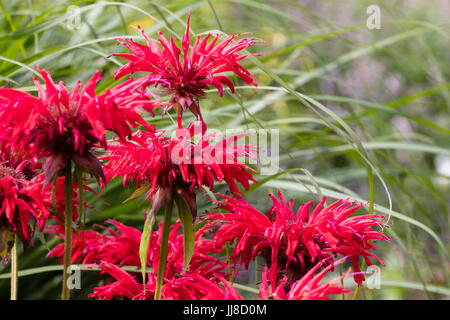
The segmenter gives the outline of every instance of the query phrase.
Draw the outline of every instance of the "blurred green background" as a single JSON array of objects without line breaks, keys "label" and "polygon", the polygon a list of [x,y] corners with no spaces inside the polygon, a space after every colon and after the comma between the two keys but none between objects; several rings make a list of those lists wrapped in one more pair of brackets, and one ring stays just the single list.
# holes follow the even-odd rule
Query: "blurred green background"
[{"label": "blurred green background", "polygon": [[[261,210],[267,210],[272,203],[266,195],[283,188],[285,196],[295,198],[296,208],[305,201],[318,200],[322,195],[369,201],[371,185],[374,191],[375,211],[390,217],[388,233],[394,239],[389,243],[379,243],[377,253],[387,264],[380,270],[381,284],[379,289],[362,288],[357,295],[357,299],[449,299],[448,264],[450,182],[450,38],[450,3],[446,1],[367,1],[363,0],[341,1],[289,1],[223,0],[201,1],[78,1],[0,0],[0,85],[34,92],[32,81],[37,65],[50,71],[54,79],[64,81],[71,87],[78,80],[87,81],[97,68],[103,72],[103,79],[98,88],[99,92],[115,84],[113,74],[125,61],[119,58],[107,58],[108,54],[124,51],[114,39],[118,37],[142,38],[133,26],[141,25],[151,37],[157,38],[157,30],[180,39],[184,31],[188,13],[192,9],[191,34],[223,31],[236,34],[246,32],[265,41],[265,45],[251,48],[251,52],[262,52],[258,63],[248,59],[243,63],[256,76],[257,88],[247,86],[238,79],[233,79],[238,88],[236,96],[227,95],[221,100],[213,89],[200,104],[209,129],[280,129],[280,175],[269,177],[256,174],[256,179],[263,182],[248,195],[248,201]],[[48,250],[59,241],[51,236],[37,234],[33,246],[20,253],[19,268],[35,274],[19,278],[19,299],[58,299],[60,294],[61,271],[49,271],[58,261],[45,257]],[[99,229],[96,225],[112,217],[142,229],[144,218],[143,211],[149,206],[142,198],[122,203],[133,191],[133,187],[122,188],[121,181],[113,181],[103,190],[101,199],[91,195],[89,203],[102,211],[89,210],[87,228]],[[82,272],[82,289],[73,291],[72,298],[85,299],[101,279],[96,272]],[[4,262],[0,269],[0,299],[9,299],[9,265]],[[156,117],[147,119],[160,129],[174,129],[174,123],[168,116],[162,120],[159,112]],[[366,11],[371,4],[380,8],[380,29],[371,28],[373,11]],[[199,196],[200,214],[211,208],[210,196]],[[255,287],[254,267],[239,282]],[[35,268],[51,266],[46,272]],[[252,299],[253,293],[242,293]],[[354,298],[352,292],[344,298]]]}]

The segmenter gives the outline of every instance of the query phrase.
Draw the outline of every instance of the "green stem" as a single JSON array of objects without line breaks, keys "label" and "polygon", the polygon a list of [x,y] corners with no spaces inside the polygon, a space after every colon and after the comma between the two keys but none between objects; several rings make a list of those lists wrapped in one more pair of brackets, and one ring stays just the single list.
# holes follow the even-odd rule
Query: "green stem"
[{"label": "green stem", "polygon": [[[367,164],[367,170],[370,190],[369,191],[369,214],[373,214],[374,212],[374,182],[373,171],[369,164],[368,166]],[[357,285],[353,296],[353,300],[355,300],[357,296],[359,288]],[[361,271],[363,271],[365,266],[365,260],[363,259],[361,267]]]},{"label": "green stem", "polygon": [[144,297],[146,294],[146,279],[147,261],[149,241],[151,236],[152,229],[155,219],[156,212],[154,213],[151,209],[147,214],[145,220],[143,231],[141,237],[140,245],[139,249],[139,253],[141,265],[141,272],[144,291]]},{"label": "green stem", "polygon": [[233,270],[231,266],[231,258],[229,244],[230,243],[226,242],[225,247],[225,254],[227,258],[228,256],[228,262],[227,260],[228,265],[228,269],[229,269],[230,276],[229,280],[230,284],[233,284],[234,279]]},{"label": "green stem", "polygon": [[68,285],[68,268],[71,264],[72,252],[72,203],[72,176],[71,161],[69,161],[66,168],[65,179],[65,230],[64,253],[63,283],[62,294],[62,300],[70,300],[70,289]]},{"label": "green stem", "polygon": [[[85,204],[86,198],[86,194],[83,186],[84,184],[84,175],[81,167],[77,164],[75,165],[76,171],[76,177],[77,181],[76,182],[78,185],[79,207],[79,225],[81,225],[81,252],[83,252],[84,248],[84,234],[86,222],[86,212],[84,202]],[[82,261],[82,256],[80,253],[79,259],[79,263],[83,262]]]},{"label": "green stem", "polygon": [[161,240],[160,252],[158,265],[157,278],[154,300],[161,300],[161,291],[164,280],[165,271],[166,267],[167,259],[168,243],[168,239],[170,231],[171,219],[173,205],[173,201],[170,201],[165,207],[165,208],[162,237]]},{"label": "green stem", "polygon": [[18,255],[17,248],[18,238],[16,234],[14,236],[14,244],[11,250],[11,293],[10,300],[17,300],[18,286]]},{"label": "green stem", "polygon": [[374,212],[374,180],[373,171],[369,164],[367,167],[368,178],[369,182],[369,189],[370,187],[369,194],[369,214],[373,214]]},{"label": "green stem", "polygon": [[[258,256],[255,256],[254,262],[255,266],[255,288],[258,290],[258,261]],[[256,300],[258,296],[255,292],[255,294],[254,299]]]},{"label": "green stem", "polygon": [[[342,266],[343,265],[339,264],[339,272],[340,276],[342,277],[343,272],[342,271]],[[344,283],[343,278],[342,279],[341,277],[340,283],[341,283],[341,287],[343,288],[344,287]],[[342,300],[345,300],[345,295],[346,294],[342,293]]]},{"label": "green stem", "polygon": [[218,17],[215,9],[211,1],[212,0],[208,0],[208,3],[212,11],[219,28],[219,30],[223,31],[223,28],[220,21]]}]

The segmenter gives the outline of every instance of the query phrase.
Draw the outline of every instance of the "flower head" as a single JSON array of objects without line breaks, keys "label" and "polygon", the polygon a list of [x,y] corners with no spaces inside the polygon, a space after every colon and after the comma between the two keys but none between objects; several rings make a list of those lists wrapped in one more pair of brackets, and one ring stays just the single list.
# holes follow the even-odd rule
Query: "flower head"
[{"label": "flower head", "polygon": [[115,132],[122,140],[131,136],[132,132],[131,128],[141,124],[149,130],[154,130],[138,114],[137,109],[142,108],[148,111],[159,105],[151,99],[142,89],[147,80],[143,78],[138,80],[131,79],[99,95],[95,94],[95,86],[100,77],[100,72],[96,72],[92,78],[83,86],[79,81],[70,93],[63,81],[56,85],[47,71],[41,70],[45,83],[45,88],[41,86],[37,78],[33,79],[39,94],[39,98],[30,95],[19,90],[0,88],[0,110],[2,137],[6,144],[14,149],[29,153],[38,158],[46,158],[43,166],[47,183],[55,177],[58,171],[64,168],[70,159],[74,161],[94,176],[104,178],[101,164],[93,154],[93,149],[97,147],[107,148],[105,134],[107,129]]},{"label": "flower head", "polygon": [[[200,274],[194,273],[189,273],[167,281],[162,288],[162,299],[167,300],[238,300],[242,299],[238,292],[222,277],[220,283],[223,284],[224,288],[214,281],[209,280]],[[143,285],[137,282],[135,278],[130,274],[116,266],[107,264],[102,264],[100,268],[116,280],[109,284],[99,287],[94,288],[93,293],[89,294],[89,297],[94,297],[100,300],[110,300],[117,296],[135,300],[152,300],[154,296],[156,284],[156,274],[150,274],[149,279],[145,286],[145,292]]]},{"label": "flower head", "polygon": [[[138,229],[128,226],[114,220],[107,220],[107,223],[111,224],[117,229],[102,227],[107,233],[102,233],[92,230],[79,230],[72,236],[72,263],[79,259],[82,264],[103,263],[112,264],[120,266],[133,266],[140,267],[139,247],[142,234]],[[209,254],[220,252],[222,248],[218,248],[213,241],[203,236],[207,229],[203,228],[196,232],[194,254],[189,265],[189,270],[202,275],[208,279],[217,279],[221,276],[225,276],[224,270],[227,266],[226,262],[219,260]],[[183,265],[184,243],[183,235],[178,234],[181,224],[179,220],[171,229],[168,246],[169,257],[168,264],[171,268],[166,268],[165,279],[172,279],[185,272]],[[147,262],[148,267],[153,268],[156,276],[159,259],[162,225],[160,225],[160,230],[151,233]],[[64,244],[60,243],[49,252],[48,257],[57,257],[62,261],[64,254]],[[47,228],[48,233],[56,233],[58,237],[64,237],[62,228]]]},{"label": "flower head", "polygon": [[239,52],[260,42],[254,38],[244,38],[234,41],[242,35],[230,35],[221,41],[220,34],[213,35],[209,34],[204,37],[198,36],[192,48],[190,50],[190,33],[189,26],[190,14],[180,48],[176,46],[174,37],[167,40],[165,36],[160,32],[159,44],[147,36],[144,31],[140,30],[147,43],[144,45],[128,39],[120,39],[121,43],[131,51],[131,53],[121,54],[113,54],[113,56],[120,56],[130,61],[114,74],[117,79],[127,74],[131,74],[138,71],[145,71],[150,73],[150,82],[156,86],[161,85],[172,97],[170,101],[178,107],[178,123],[181,128],[182,111],[190,109],[192,113],[203,121],[198,103],[198,99],[204,95],[204,91],[211,85],[218,89],[220,96],[223,96],[223,85],[227,86],[234,93],[234,86],[232,82],[223,72],[233,72],[247,84],[257,85],[253,79],[253,75],[238,63],[251,54],[240,55]]},{"label": "flower head", "polygon": [[195,126],[191,126],[186,130],[178,130],[177,136],[170,138],[149,132],[141,131],[132,136],[129,142],[110,146],[110,153],[102,159],[109,160],[105,170],[107,178],[122,176],[124,184],[128,181],[135,183],[140,187],[149,190],[148,196],[152,201],[153,213],[157,212],[159,208],[168,203],[176,196],[183,198],[189,206],[194,219],[197,211],[195,191],[200,190],[205,186],[212,190],[215,182],[226,182],[230,191],[236,194],[240,192],[236,183],[238,182],[248,189],[250,180],[256,182],[252,177],[251,170],[248,166],[239,162],[238,157],[252,156],[253,147],[248,145],[234,145],[234,141],[243,136],[234,136],[221,140],[214,145],[210,141],[213,135],[201,135],[200,140],[195,143],[191,142],[195,136]]},{"label": "flower head", "polygon": [[376,248],[371,242],[377,240],[388,240],[387,236],[371,228],[375,226],[383,226],[382,216],[376,215],[360,215],[348,217],[363,205],[343,200],[339,200],[328,206],[323,207],[326,197],[310,212],[313,202],[302,204],[295,215],[293,211],[293,201],[286,203],[281,192],[278,192],[280,200],[272,195],[273,205],[267,216],[251,206],[245,200],[222,196],[226,200],[217,203],[219,208],[224,209],[230,213],[214,213],[210,215],[211,224],[219,227],[215,234],[215,238],[219,246],[228,241],[237,241],[231,257],[236,263],[240,258],[247,268],[249,263],[256,255],[263,256],[269,268],[269,275],[271,283],[275,284],[286,276],[286,288],[299,279],[312,268],[317,262],[325,259],[331,263],[332,256],[339,254],[349,257],[355,271],[354,277],[359,286],[364,280],[357,262],[361,256],[371,265],[370,257],[377,258],[383,265],[383,261],[367,250]]},{"label": "flower head", "polygon": [[[77,231],[72,239],[73,256],[72,263],[79,259],[81,263],[86,264],[98,263],[102,271],[114,279],[110,284],[95,288],[90,297],[109,300],[116,296],[120,296],[131,299],[153,299],[155,289],[162,230],[162,222],[158,230],[151,233],[147,263],[154,270],[147,273],[147,282],[145,286],[145,294],[140,272],[128,273],[119,267],[126,266],[140,266],[139,248],[140,244],[141,232],[133,227],[126,226],[114,220],[107,220],[116,228],[104,228],[108,233],[101,233],[91,230]],[[163,299],[239,299],[240,297],[225,279],[227,263],[216,258],[212,253],[219,253],[223,250],[215,245],[214,240],[203,237],[208,228],[202,228],[196,232],[194,254],[187,270],[184,266],[183,251],[184,242],[183,235],[179,233],[181,225],[179,221],[171,227],[168,245],[168,258],[162,295]],[[64,254],[64,244],[57,244],[47,256],[62,258]],[[218,285],[222,284],[225,288]]]},{"label": "flower head", "polygon": [[9,253],[10,246],[13,242],[12,234],[17,234],[19,238],[26,245],[30,240],[37,223],[39,224],[41,232],[50,213],[47,207],[51,202],[49,192],[42,190],[43,186],[43,177],[37,173],[36,169],[39,165],[30,159],[19,155],[13,154],[0,147],[0,255],[4,257]]}]

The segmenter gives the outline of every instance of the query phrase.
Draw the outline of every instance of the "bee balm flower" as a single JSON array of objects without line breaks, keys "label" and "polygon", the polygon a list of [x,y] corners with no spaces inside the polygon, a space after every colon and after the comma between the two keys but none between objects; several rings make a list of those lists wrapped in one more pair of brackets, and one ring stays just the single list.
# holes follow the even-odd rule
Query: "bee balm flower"
[{"label": "bee balm flower", "polygon": [[202,97],[210,85],[216,87],[222,97],[224,84],[234,93],[234,85],[225,72],[232,72],[242,79],[247,84],[256,85],[253,79],[253,75],[238,63],[251,54],[239,55],[239,52],[260,42],[254,38],[244,38],[233,41],[241,35],[230,35],[221,41],[219,33],[214,36],[209,34],[204,37],[198,36],[192,48],[190,49],[189,16],[185,33],[181,42],[181,50],[175,43],[175,38],[166,39],[164,35],[160,32],[159,44],[147,36],[144,31],[140,30],[147,43],[144,45],[128,39],[120,39],[120,43],[129,49],[132,53],[120,54],[115,54],[111,56],[120,56],[130,61],[114,74],[116,79],[125,75],[140,71],[150,72],[150,82],[156,86],[161,85],[171,96],[172,105],[178,105],[178,124],[181,129],[182,112],[188,109],[197,117],[201,119],[204,124],[198,103],[198,99]]},{"label": "bee balm flower", "polygon": [[384,265],[383,261],[367,250],[376,249],[371,242],[377,240],[388,240],[387,236],[371,228],[375,226],[384,226],[381,215],[357,215],[349,217],[363,205],[343,200],[339,200],[328,206],[323,207],[326,197],[310,212],[313,202],[302,204],[295,215],[293,211],[293,201],[286,203],[281,192],[278,192],[280,200],[270,195],[273,201],[273,205],[267,216],[251,206],[245,200],[222,196],[226,200],[218,203],[218,208],[224,209],[230,213],[214,213],[210,214],[211,224],[219,227],[214,236],[219,246],[228,241],[237,241],[231,257],[236,263],[240,257],[246,267],[255,256],[263,256],[269,268],[269,276],[272,286],[285,276],[287,287],[299,279],[320,261],[326,259],[331,263],[332,256],[341,254],[349,258],[354,268],[354,279],[360,286],[364,278],[358,265],[358,258],[363,257],[368,265],[372,264],[370,257],[377,259]]},{"label": "bee balm flower", "polygon": [[35,166],[37,165],[31,159],[17,155],[13,155],[4,150],[0,150],[0,256],[5,257],[8,253],[11,246],[7,243],[13,241],[12,235],[17,234],[19,238],[26,245],[30,240],[37,221],[39,224],[41,232],[50,213],[46,207],[51,203],[49,192],[42,190],[43,184],[43,177],[38,175]]},{"label": "bee balm flower", "polygon": [[122,140],[132,135],[131,127],[137,127],[137,123],[150,130],[154,130],[138,114],[137,109],[142,108],[148,111],[159,105],[140,89],[147,80],[143,78],[139,80],[130,80],[115,87],[99,95],[95,94],[95,86],[100,77],[100,72],[96,72],[92,78],[83,86],[79,81],[70,93],[64,83],[55,84],[47,71],[42,70],[41,74],[45,81],[45,88],[43,88],[36,77],[34,81],[38,89],[39,98],[30,95],[19,90],[0,88],[0,111],[2,138],[10,147],[31,153],[38,158],[46,158],[43,167],[46,178],[46,184],[54,178],[59,170],[65,168],[68,161],[72,160],[93,175],[105,179],[101,164],[92,153],[95,147],[107,148],[105,134],[107,129],[115,132]]},{"label": "bee balm flower", "polygon": [[148,197],[152,202],[152,207],[155,215],[159,208],[170,202],[175,195],[182,197],[190,207],[192,215],[195,219],[197,208],[195,191],[200,190],[205,186],[212,190],[215,182],[226,182],[231,193],[240,194],[236,181],[248,189],[250,181],[257,182],[253,179],[250,167],[238,161],[238,157],[252,157],[254,147],[247,145],[235,145],[231,143],[243,136],[232,136],[213,144],[209,143],[213,135],[202,135],[200,140],[194,144],[190,139],[195,137],[195,127],[191,126],[182,133],[172,138],[162,136],[160,132],[156,134],[143,131],[136,132],[129,142],[110,146],[110,153],[102,159],[109,160],[105,170],[107,178],[122,176],[124,184],[129,181],[149,190]]}]

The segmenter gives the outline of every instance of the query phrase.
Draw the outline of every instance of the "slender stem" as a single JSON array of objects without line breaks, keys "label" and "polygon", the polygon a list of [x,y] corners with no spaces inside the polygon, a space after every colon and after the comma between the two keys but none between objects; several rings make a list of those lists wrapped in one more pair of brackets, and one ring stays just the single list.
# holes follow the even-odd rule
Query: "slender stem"
[{"label": "slender stem", "polygon": [[[258,256],[255,256],[254,262],[255,266],[255,288],[258,289]],[[256,300],[258,295],[257,294],[256,292],[254,298]]]},{"label": "slender stem", "polygon": [[[77,164],[75,164],[76,178],[78,186],[79,208],[79,225],[81,225],[81,252],[83,252],[84,248],[84,239],[86,219],[86,212],[84,202],[85,204],[86,198],[86,194],[83,186],[84,184],[84,175],[81,167]],[[83,256],[84,255],[80,254],[79,258],[79,262],[81,265]]]},{"label": "slender stem", "polygon": [[374,182],[373,171],[372,169],[368,164],[367,168],[369,184],[369,214],[373,214],[374,212]]},{"label": "slender stem", "polygon": [[13,300],[17,300],[18,286],[18,255],[17,248],[18,238],[16,234],[14,236],[14,242],[13,246],[11,250],[11,294],[10,299]]},{"label": "slender stem", "polygon": [[165,207],[164,219],[163,226],[163,230],[161,240],[160,252],[158,266],[157,276],[157,280],[154,299],[159,301],[161,298],[161,291],[164,279],[165,272],[167,260],[168,243],[168,239],[170,231],[171,219],[173,205],[173,201],[170,201]]},{"label": "slender stem", "polygon": [[229,244],[230,243],[226,242],[225,247],[225,254],[228,259],[227,264],[228,262],[228,267],[230,275],[229,280],[230,284],[233,284],[234,279],[233,270],[231,264],[231,258]]},{"label": "slender stem", "polygon": [[141,237],[140,245],[139,249],[139,253],[141,265],[141,272],[144,291],[144,297],[146,294],[146,277],[147,261],[149,241],[151,236],[152,229],[155,219],[156,212],[153,212],[152,208],[146,215],[143,231]]},{"label": "slender stem", "polygon": [[[374,212],[374,181],[373,172],[372,168],[368,165],[367,168],[369,184],[370,189],[369,192],[369,214],[373,214]],[[357,285],[353,296],[353,300],[355,300],[357,296],[359,288]],[[363,271],[365,266],[365,260],[363,259],[361,267],[361,271]]]},{"label": "slender stem", "polygon": [[[342,266],[343,265],[339,264],[339,272],[340,276],[342,277]],[[342,279],[341,277],[340,283],[341,283],[341,287],[343,288],[344,287],[344,283],[343,278]],[[342,296],[342,300],[345,300],[345,295],[343,291]]]},{"label": "slender stem", "polygon": [[70,300],[70,289],[68,283],[68,268],[71,263],[72,253],[71,255],[72,243],[72,175],[71,162],[70,160],[66,167],[65,182],[65,230],[64,253],[64,260],[63,279],[62,300]]},{"label": "slender stem", "polygon": [[212,11],[219,28],[219,30],[223,31],[223,28],[220,21],[218,17],[215,9],[213,5],[211,0],[208,0],[208,3]]}]

